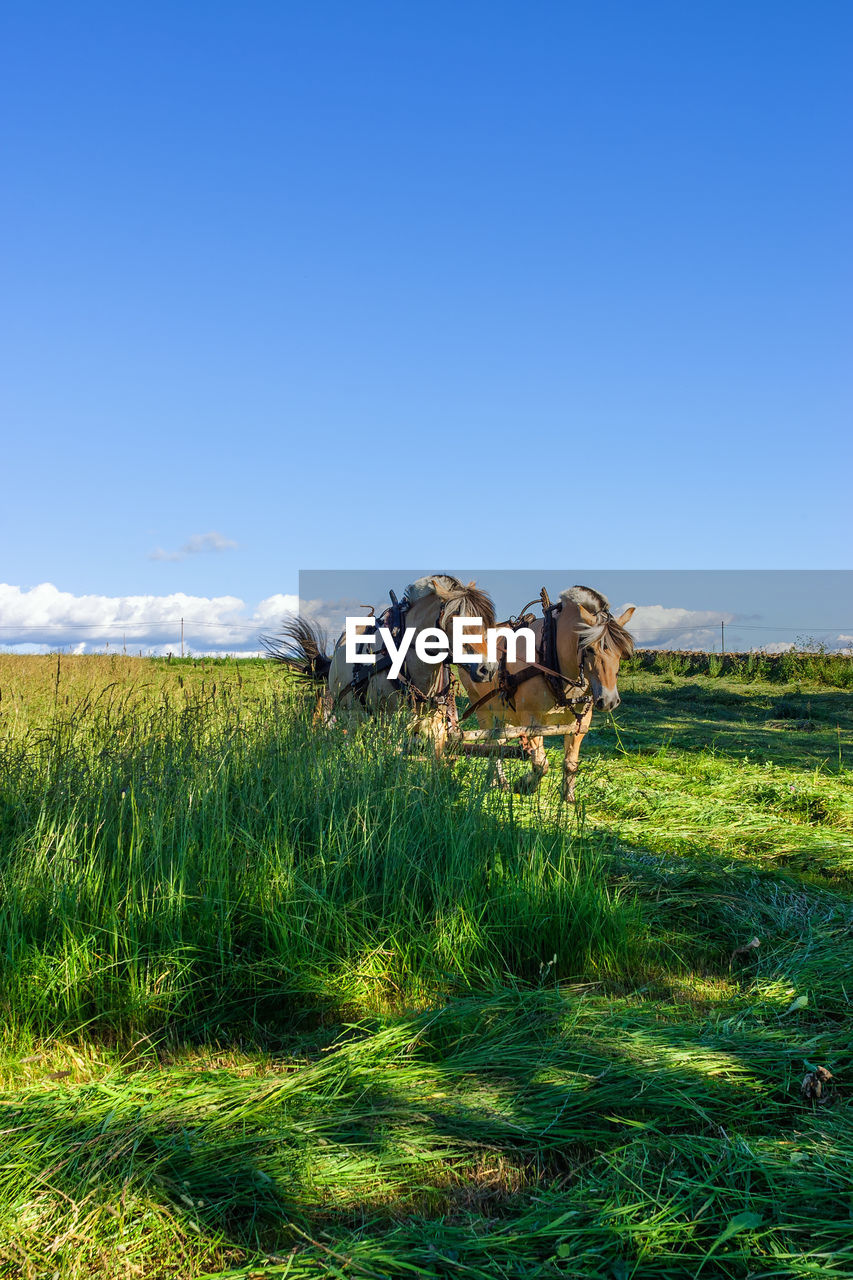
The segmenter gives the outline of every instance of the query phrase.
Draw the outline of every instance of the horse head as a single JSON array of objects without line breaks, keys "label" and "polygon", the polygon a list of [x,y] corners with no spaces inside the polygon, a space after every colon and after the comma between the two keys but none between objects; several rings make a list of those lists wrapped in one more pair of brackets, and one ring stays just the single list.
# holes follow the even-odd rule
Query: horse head
[{"label": "horse head", "polygon": [[617,680],[621,660],[633,654],[634,642],[626,627],[634,612],[634,606],[630,607],[617,619],[610,612],[609,602],[599,593],[587,587],[573,587],[560,595],[564,603],[571,602],[578,609],[575,629],[578,674],[585,678],[596,709],[604,711],[614,711],[620,702]]},{"label": "horse head", "polygon": [[490,596],[472,581],[466,585],[452,575],[438,574],[417,580],[406,588],[406,598],[410,601],[409,625],[432,626],[445,635],[452,645],[452,619],[456,616],[482,619],[482,632],[468,641],[467,650],[482,656],[481,662],[466,665],[468,673],[477,684],[497,678],[499,663],[486,660],[486,630],[495,626],[494,606]]}]

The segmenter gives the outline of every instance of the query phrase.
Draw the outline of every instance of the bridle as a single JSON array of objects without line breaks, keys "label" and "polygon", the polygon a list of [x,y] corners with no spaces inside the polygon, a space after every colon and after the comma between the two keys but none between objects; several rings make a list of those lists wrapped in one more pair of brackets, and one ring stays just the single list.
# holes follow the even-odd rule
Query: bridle
[{"label": "bridle", "polygon": [[[413,683],[406,669],[407,653],[399,676],[392,680],[389,676],[389,682],[395,687],[406,693],[416,709],[426,706],[433,710],[443,709],[452,727],[456,728],[457,720],[455,698],[456,682],[453,677],[449,655],[441,664],[443,679],[442,687],[435,694],[426,694]],[[439,609],[433,628],[444,632],[443,620],[445,611],[450,601],[444,600]],[[406,611],[412,606],[405,595]]]}]

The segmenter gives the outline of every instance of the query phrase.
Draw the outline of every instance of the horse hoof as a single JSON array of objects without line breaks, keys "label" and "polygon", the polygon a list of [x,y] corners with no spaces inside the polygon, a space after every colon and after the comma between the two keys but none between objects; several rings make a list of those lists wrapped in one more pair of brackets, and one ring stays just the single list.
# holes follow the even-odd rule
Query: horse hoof
[{"label": "horse hoof", "polygon": [[513,789],[517,794],[524,795],[532,794],[538,788],[539,779],[535,778],[531,775],[524,775],[515,782]]}]

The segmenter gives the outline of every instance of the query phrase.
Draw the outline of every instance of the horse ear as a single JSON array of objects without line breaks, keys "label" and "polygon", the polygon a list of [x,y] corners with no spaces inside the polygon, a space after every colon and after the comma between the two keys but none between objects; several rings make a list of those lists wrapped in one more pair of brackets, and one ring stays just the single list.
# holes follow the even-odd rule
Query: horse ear
[{"label": "horse ear", "polygon": [[620,626],[625,627],[630,620],[635,611],[635,606],[630,606],[617,620],[617,624]]},{"label": "horse ear", "polygon": [[582,604],[578,603],[578,608],[582,621],[588,626],[592,626],[596,625],[596,616],[591,612],[585,608]]}]

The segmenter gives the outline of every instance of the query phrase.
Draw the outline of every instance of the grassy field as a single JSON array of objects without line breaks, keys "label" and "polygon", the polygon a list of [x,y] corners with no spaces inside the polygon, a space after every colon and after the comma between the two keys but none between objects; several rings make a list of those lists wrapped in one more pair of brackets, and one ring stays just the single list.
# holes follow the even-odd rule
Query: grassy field
[{"label": "grassy field", "polygon": [[[401,754],[399,724],[312,732],[301,696],[267,663],[162,660],[0,657],[0,1276],[20,1278],[455,1277],[846,1277],[853,1274],[853,1041],[849,1030],[853,978],[853,714],[844,666],[756,669],[632,663],[619,683],[624,700],[614,721],[598,716],[582,753],[576,808],[559,804],[557,767],[531,799],[489,790],[484,761],[435,762]],[[801,1080],[819,1065],[835,1077],[820,1102],[801,1097]]]}]

